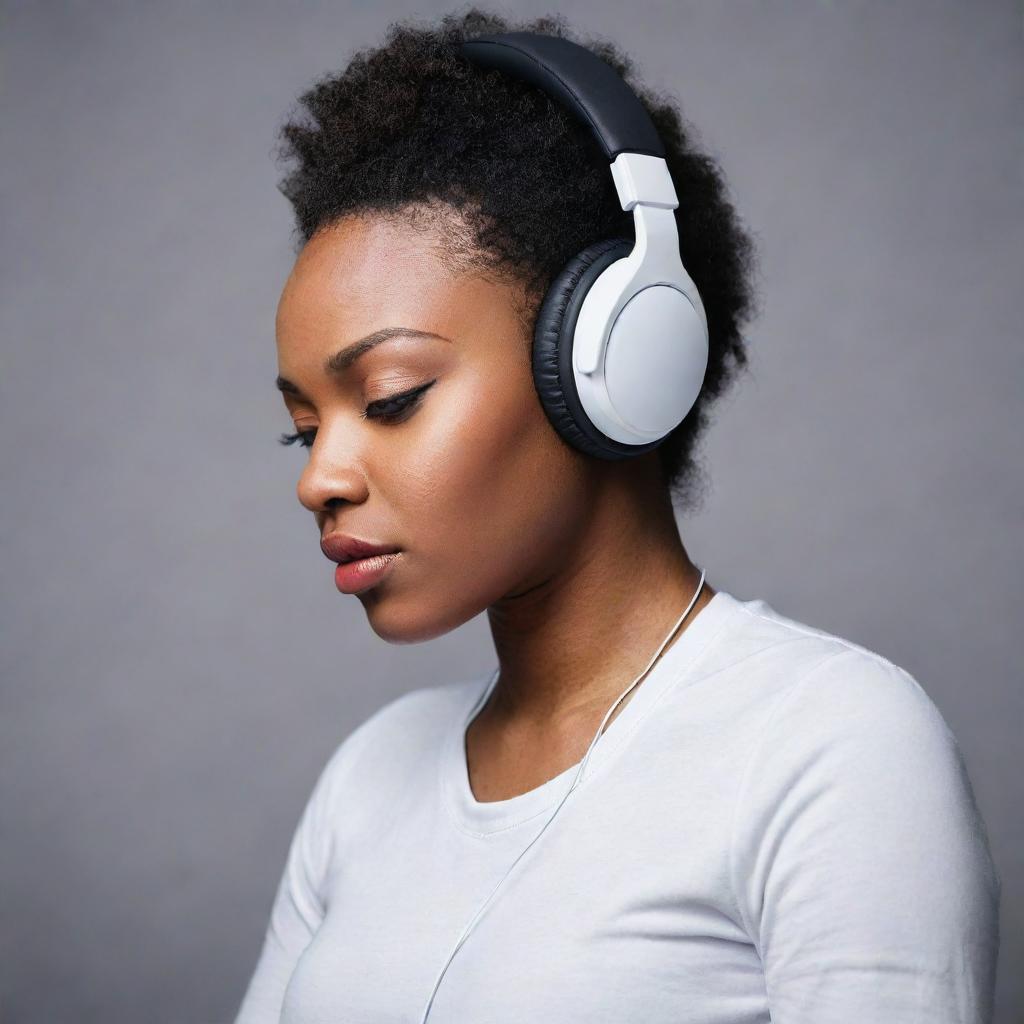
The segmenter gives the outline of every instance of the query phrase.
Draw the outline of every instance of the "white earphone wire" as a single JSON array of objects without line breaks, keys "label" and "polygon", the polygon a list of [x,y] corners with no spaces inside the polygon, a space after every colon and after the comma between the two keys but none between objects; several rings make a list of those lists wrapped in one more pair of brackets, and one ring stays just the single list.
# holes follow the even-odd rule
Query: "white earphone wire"
[{"label": "white earphone wire", "polygon": [[[554,818],[569,795],[576,787],[584,772],[586,764],[612,713],[621,702],[646,676],[696,602],[703,588],[706,570],[702,569],[698,585],[687,606],[644,669],[608,709],[578,768],[572,782],[548,819],[531,841],[518,855],[464,928],[459,938],[437,978],[421,1019],[421,1024],[425,1024],[441,981],[449,965],[497,891],[515,866],[543,833]],[[491,676],[487,687],[470,714],[470,720],[492,692],[500,671],[500,665]]]}]

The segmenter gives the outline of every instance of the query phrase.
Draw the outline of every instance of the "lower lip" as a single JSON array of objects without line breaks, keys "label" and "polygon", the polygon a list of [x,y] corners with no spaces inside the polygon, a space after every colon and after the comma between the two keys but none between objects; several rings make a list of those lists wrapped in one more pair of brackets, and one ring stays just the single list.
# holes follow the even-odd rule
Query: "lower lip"
[{"label": "lower lip", "polygon": [[349,594],[356,594],[376,585],[387,575],[401,552],[394,552],[338,564],[335,571],[335,582],[339,591]]}]

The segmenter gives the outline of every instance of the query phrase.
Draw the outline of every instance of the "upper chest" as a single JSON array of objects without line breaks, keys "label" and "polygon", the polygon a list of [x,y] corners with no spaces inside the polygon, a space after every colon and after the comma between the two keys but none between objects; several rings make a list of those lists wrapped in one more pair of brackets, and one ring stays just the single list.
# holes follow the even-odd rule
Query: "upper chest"
[{"label": "upper chest", "polygon": [[[484,837],[470,835],[456,826],[435,789],[427,786],[405,801],[394,817],[382,803],[373,825],[338,845],[327,881],[327,917],[301,958],[288,988],[282,1024],[317,1021],[416,1021],[462,931],[497,885],[497,892],[443,974],[429,1022],[541,1020],[677,1022],[681,1019],[727,1024],[762,1021],[763,987],[755,950],[729,910],[727,834],[710,793],[692,792],[686,806],[667,804],[665,780],[658,786],[653,763],[615,772],[571,794],[549,826],[538,835],[554,808],[513,828]],[[536,835],[538,840],[508,869]]]},{"label": "upper chest", "polygon": [[602,703],[561,722],[548,723],[542,728],[499,722],[484,708],[466,727],[460,754],[464,759],[467,778],[474,797],[481,802],[505,801],[534,789],[582,761],[602,724],[605,730],[623,710],[632,696],[632,691],[614,707],[605,722],[608,706]]}]

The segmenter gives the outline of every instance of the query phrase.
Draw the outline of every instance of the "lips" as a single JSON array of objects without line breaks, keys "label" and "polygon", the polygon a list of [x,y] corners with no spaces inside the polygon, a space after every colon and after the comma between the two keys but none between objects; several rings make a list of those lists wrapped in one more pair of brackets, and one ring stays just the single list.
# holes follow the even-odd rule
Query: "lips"
[{"label": "lips", "polygon": [[398,546],[378,543],[363,540],[340,533],[333,533],[321,538],[321,548],[325,556],[329,559],[340,564],[384,554],[394,553],[401,550]]},{"label": "lips", "polygon": [[338,590],[347,594],[361,594],[378,585],[391,571],[394,565],[399,559],[400,551],[341,563],[336,566],[334,576]]}]

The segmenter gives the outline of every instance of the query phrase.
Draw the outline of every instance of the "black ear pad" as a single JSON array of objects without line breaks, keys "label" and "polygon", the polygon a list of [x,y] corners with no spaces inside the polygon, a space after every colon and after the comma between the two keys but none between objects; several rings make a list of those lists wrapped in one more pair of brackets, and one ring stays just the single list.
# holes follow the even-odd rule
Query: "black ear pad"
[{"label": "black ear pad", "polygon": [[552,282],[541,304],[535,323],[532,356],[534,382],[547,417],[561,437],[578,450],[590,455],[610,461],[628,458],[656,448],[662,439],[639,445],[625,444],[604,434],[589,418],[580,401],[571,365],[573,333],[586,292],[604,269],[633,250],[633,240],[613,237],[593,243],[569,261]]}]

